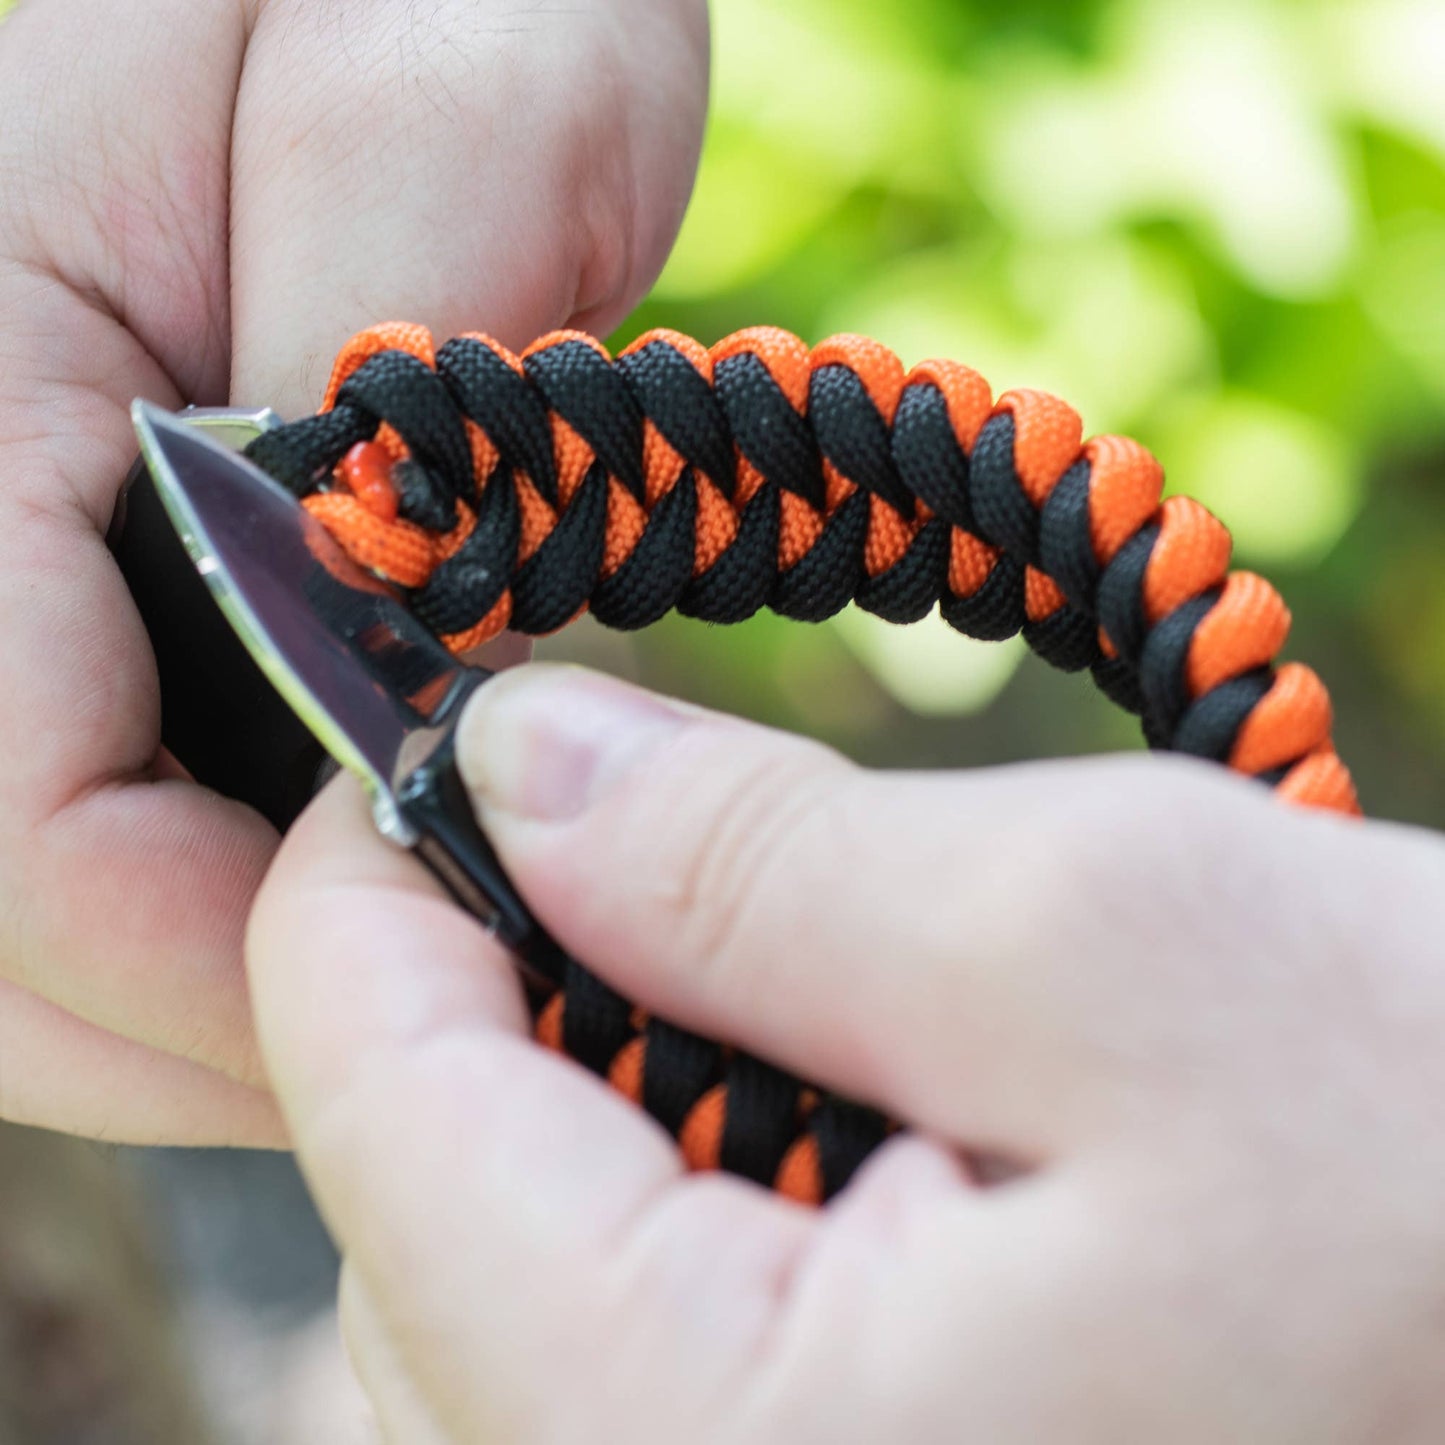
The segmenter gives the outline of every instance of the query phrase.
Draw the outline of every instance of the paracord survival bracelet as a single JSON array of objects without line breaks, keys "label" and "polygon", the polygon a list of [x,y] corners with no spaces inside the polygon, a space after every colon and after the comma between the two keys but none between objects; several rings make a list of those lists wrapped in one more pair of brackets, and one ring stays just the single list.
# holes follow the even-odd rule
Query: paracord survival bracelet
[{"label": "paracord survival bracelet", "polygon": [[[928,361],[907,372],[889,349],[859,336],[836,336],[813,349],[777,328],[745,329],[709,349],[676,332],[651,331],[613,358],[596,338],[569,330],[544,336],[519,356],[481,334],[458,337],[438,349],[425,329],[396,323],[361,332],[340,353],[321,413],[263,434],[247,448],[252,460],[297,494],[355,560],[400,588],[419,618],[459,654],[505,630],[549,634],[587,609],[611,628],[640,629],[672,610],[713,622],[739,622],[765,606],[794,619],[820,622],[852,602],[895,623],[919,620],[935,606],[958,631],[983,640],[1022,635],[1044,659],[1070,672],[1089,668],[1107,696],[1141,717],[1148,745],[1212,759],[1260,780],[1288,802],[1357,813],[1354,784],[1332,747],[1330,698],[1314,671],[1296,662],[1274,665],[1291,623],[1280,595],[1258,575],[1230,571],[1231,536],[1203,506],[1182,496],[1161,500],[1163,468],[1138,442],[1110,435],[1084,441],[1078,415],[1041,391],[1013,390],[994,400],[982,377],[953,361]],[[538,1004],[537,1035],[608,1079],[673,1133],[691,1167],[728,1169],[810,1202],[833,1196],[891,1128],[879,1113],[809,1087],[762,1061],[645,1015],[574,961],[564,988]]]}]

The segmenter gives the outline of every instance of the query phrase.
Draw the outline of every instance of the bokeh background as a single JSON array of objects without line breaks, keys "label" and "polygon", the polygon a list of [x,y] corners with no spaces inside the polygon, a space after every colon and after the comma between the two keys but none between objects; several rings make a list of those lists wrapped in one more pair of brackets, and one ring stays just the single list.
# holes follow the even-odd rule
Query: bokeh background
[{"label": "bokeh background", "polygon": [[[967,4],[954,0],[722,0],[717,6],[717,97],[697,194],[672,264],[625,334],[666,323],[708,339],[766,319],[815,341],[836,330],[869,332],[911,362],[943,354],[977,367],[999,391],[1018,384],[1053,390],[1079,408],[1090,431],[1134,434],[1164,461],[1170,489],[1199,497],[1233,528],[1239,564],[1262,570],[1281,587],[1297,618],[1292,651],[1321,670],[1337,699],[1340,744],[1372,813],[1429,821],[1445,817],[1445,41],[1445,7],[1427,0],[1056,3]],[[858,612],[816,629],[768,617],[726,632],[676,620],[597,652],[655,684],[820,734],[871,762],[953,764],[1138,745],[1134,725],[1095,696],[1087,680],[1056,675],[1019,645],[969,644],[938,623],[899,630]]]},{"label": "bokeh background", "polygon": [[[1088,430],[1136,434],[1165,462],[1170,488],[1203,499],[1233,528],[1239,561],[1277,582],[1296,614],[1292,653],[1320,670],[1336,697],[1339,741],[1371,813],[1435,825],[1445,818],[1445,7],[1435,0],[1010,0],[716,0],[716,101],[697,194],[672,264],[617,341],[664,323],[711,341],[740,326],[772,321],[815,341],[836,330],[871,332],[912,362],[940,353],[975,365],[995,385],[1053,389],[1082,411]],[[258,1442],[367,1438],[337,1359],[327,1302],[334,1260],[287,1162],[236,1155],[149,1154],[53,1143],[0,1131],[0,1179],[20,1158],[33,1185],[20,1200],[1,1192],[0,1317],[0,1441],[107,1440]],[[1134,722],[1014,645],[974,645],[932,620],[904,630],[855,613],[815,628],[764,617],[728,630],[672,619],[634,638],[580,623],[541,649],[823,738],[877,765],[958,765],[1139,746]],[[56,1419],[130,1422],[146,1393],[180,1403],[136,1433],[56,1434]],[[74,1195],[78,1178],[108,1224],[64,1216],[64,1248],[46,1230],[46,1186]],[[34,1215],[30,1253],[4,1245]],[[53,1263],[95,1256],[79,1276]]]}]

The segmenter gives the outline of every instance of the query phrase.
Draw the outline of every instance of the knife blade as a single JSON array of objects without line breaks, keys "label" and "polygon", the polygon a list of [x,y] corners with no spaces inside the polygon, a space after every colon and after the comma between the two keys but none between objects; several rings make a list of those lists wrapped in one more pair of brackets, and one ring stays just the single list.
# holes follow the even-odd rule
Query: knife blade
[{"label": "knife blade", "polygon": [[[106,540],[151,643],[161,706],[161,740],[171,755],[201,784],[253,807],[282,832],[294,821],[334,765],[314,737],[270,685],[223,616],[181,544],[142,457],[138,458],[119,491]],[[188,408],[181,414],[187,426],[202,428],[234,451],[281,422],[270,409]]]},{"label": "knife blade", "polygon": [[294,497],[248,460],[166,410],[139,399],[133,406],[133,422],[155,489],[184,547],[235,635],[278,694],[336,762],[361,779],[382,835],[416,853],[460,904],[496,933],[541,985],[557,987],[567,958],[529,911],[474,817],[455,759],[454,732],[466,700],[492,673],[460,663],[414,616],[394,589],[357,565]]}]

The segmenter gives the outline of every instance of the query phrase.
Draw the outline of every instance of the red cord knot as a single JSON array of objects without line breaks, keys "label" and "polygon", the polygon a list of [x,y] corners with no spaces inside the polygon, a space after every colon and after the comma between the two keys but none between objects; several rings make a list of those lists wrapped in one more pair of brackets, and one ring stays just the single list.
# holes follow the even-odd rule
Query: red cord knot
[{"label": "red cord knot", "polygon": [[397,520],[399,508],[399,492],[392,473],[393,461],[388,448],[374,440],[357,443],[347,452],[337,467],[337,476],[369,512],[386,524]]}]

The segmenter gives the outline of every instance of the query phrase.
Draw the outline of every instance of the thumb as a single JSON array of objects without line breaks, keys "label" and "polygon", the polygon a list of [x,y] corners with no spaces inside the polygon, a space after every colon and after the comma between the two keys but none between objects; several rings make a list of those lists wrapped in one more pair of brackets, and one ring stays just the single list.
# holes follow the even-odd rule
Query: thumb
[{"label": "thumb", "polygon": [[576,668],[530,666],[481,687],[460,724],[457,754],[481,819],[527,899],[563,945],[620,991],[659,1015],[740,1047],[968,1146],[1052,1153],[1064,1122],[1070,1027],[1068,992],[1050,984],[1058,957],[1077,959],[1075,947],[1053,947],[1045,935],[1062,931],[1027,896],[1035,858],[1014,844],[1030,824],[1006,799],[1042,791],[1025,768],[1003,774],[870,774],[813,742],[686,706]]}]

